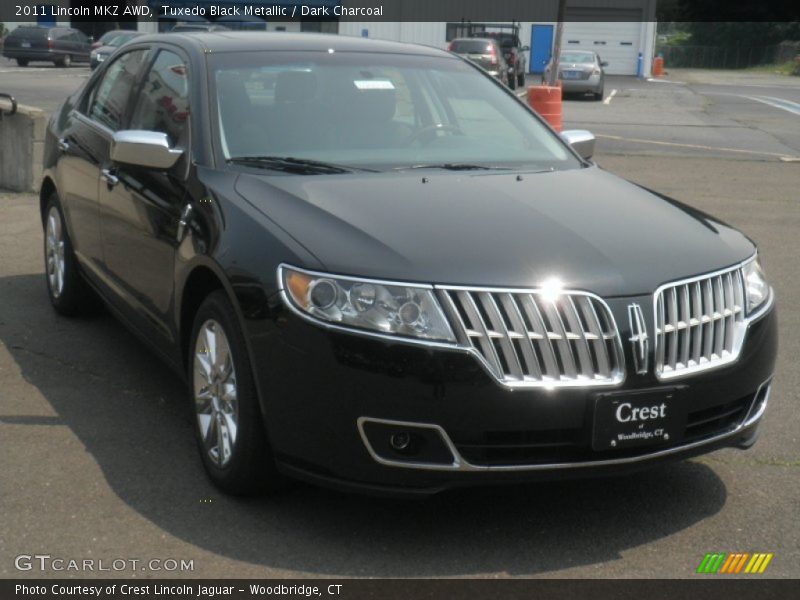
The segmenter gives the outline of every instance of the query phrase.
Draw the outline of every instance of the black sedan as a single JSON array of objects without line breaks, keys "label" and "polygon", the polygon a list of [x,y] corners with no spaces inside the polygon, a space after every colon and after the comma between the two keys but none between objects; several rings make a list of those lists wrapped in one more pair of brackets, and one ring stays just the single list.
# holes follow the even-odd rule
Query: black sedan
[{"label": "black sedan", "polygon": [[212,481],[233,494],[277,487],[285,475],[375,493],[424,494],[455,486],[521,481],[550,476],[614,473],[731,446],[751,446],[768,400],[778,344],[773,292],[762,271],[754,243],[735,229],[704,213],[603,172],[590,161],[594,140],[588,132],[555,133],[535,113],[476,66],[443,50],[339,36],[226,33],[143,35],[118,50],[49,123],[41,201],[47,286],[53,307],[64,316],[83,313],[97,305],[97,298],[187,379],[200,453]]},{"label": "black sedan", "polygon": [[93,71],[103,62],[109,58],[118,48],[136,37],[143,35],[143,33],[131,31],[121,31],[119,34],[112,36],[105,42],[91,51],[90,58],[90,67]]}]

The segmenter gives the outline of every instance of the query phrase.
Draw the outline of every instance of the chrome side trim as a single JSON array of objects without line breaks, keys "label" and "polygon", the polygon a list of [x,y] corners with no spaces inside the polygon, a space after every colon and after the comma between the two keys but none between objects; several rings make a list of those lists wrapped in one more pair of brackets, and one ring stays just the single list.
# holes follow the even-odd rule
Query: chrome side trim
[{"label": "chrome side trim", "polygon": [[614,315],[607,303],[600,296],[581,290],[559,290],[562,295],[578,295],[594,299],[604,307],[615,334],[614,346],[618,357],[617,369],[610,378],[602,380],[581,379],[567,380],[509,381],[498,377],[491,365],[469,341],[453,320],[449,310],[444,306],[440,295],[434,294],[437,302],[458,340],[454,342],[427,340],[387,334],[344,326],[321,320],[299,309],[288,296],[283,285],[283,270],[288,269],[319,277],[331,277],[351,281],[374,283],[381,285],[413,287],[430,290],[453,290],[492,293],[508,293],[531,294],[542,293],[542,288],[485,288],[458,286],[437,285],[356,277],[316,271],[295,267],[286,263],[281,263],[276,271],[279,293],[284,304],[292,312],[304,320],[327,330],[372,338],[395,343],[454,351],[471,355],[481,366],[487,374],[501,386],[508,389],[525,389],[538,388],[547,390],[564,387],[578,387],[582,388],[615,386],[623,383],[625,379],[625,360],[618,328]]},{"label": "chrome side trim", "polygon": [[[762,387],[767,385],[766,396],[755,414],[748,416],[731,429],[708,438],[637,456],[606,460],[526,465],[474,465],[463,458],[446,432],[441,426],[435,424],[399,421],[361,416],[357,421],[358,431],[369,454],[377,462],[389,467],[447,471],[480,472],[547,471],[551,470],[600,467],[633,464],[663,457],[722,441],[734,437],[757,423],[765,412],[772,377],[760,385],[754,397],[754,402],[750,410],[755,406]],[[432,429],[437,431],[454,457],[453,463],[449,465],[395,461],[383,459],[376,455],[365,436],[363,429],[363,422],[373,422],[390,425]]]},{"label": "chrome side trim", "polygon": [[743,427],[748,427],[754,424],[761,419],[766,410],[768,403],[771,390],[772,377],[760,385],[754,397],[754,401],[745,417]]}]

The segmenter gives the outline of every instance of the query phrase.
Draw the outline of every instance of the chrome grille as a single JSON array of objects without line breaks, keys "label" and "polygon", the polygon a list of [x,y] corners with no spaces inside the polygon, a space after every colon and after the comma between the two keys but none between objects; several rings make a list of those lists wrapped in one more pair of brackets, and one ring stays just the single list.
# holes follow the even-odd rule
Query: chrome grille
[{"label": "chrome grille", "polygon": [[667,378],[716,367],[734,361],[740,350],[746,327],[744,311],[744,287],[741,269],[737,267],[711,276],[704,276],[663,286],[655,294],[655,340],[656,376]]},{"label": "chrome grille", "polygon": [[615,322],[606,304],[597,297],[579,292],[562,293],[555,298],[546,297],[541,291],[523,291],[486,289],[440,288],[441,300],[459,337],[459,341],[477,352],[487,369],[501,382],[510,387],[541,387],[608,385],[621,382],[624,373],[621,343]]}]

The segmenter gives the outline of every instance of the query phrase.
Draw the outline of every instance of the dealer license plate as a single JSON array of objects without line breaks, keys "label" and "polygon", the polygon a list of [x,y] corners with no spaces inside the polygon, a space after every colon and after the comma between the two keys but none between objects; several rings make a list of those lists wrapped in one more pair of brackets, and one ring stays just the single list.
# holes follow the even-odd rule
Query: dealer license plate
[{"label": "dealer license plate", "polygon": [[595,407],[592,445],[594,450],[624,449],[632,447],[675,443],[682,437],[686,425],[687,413],[683,386],[665,389],[603,394],[597,397]]}]

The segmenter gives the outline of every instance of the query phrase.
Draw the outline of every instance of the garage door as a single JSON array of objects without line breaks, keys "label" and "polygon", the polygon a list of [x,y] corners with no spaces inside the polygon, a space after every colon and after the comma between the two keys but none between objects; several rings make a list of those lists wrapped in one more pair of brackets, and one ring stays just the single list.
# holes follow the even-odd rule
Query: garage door
[{"label": "garage door", "polygon": [[641,50],[641,38],[642,24],[639,19],[642,11],[630,11],[631,15],[619,15],[626,21],[588,21],[582,12],[579,16],[583,21],[569,21],[571,12],[568,8],[562,36],[562,50],[571,50],[578,49],[595,51],[608,65],[604,70],[609,74],[636,75],[638,54]]}]

